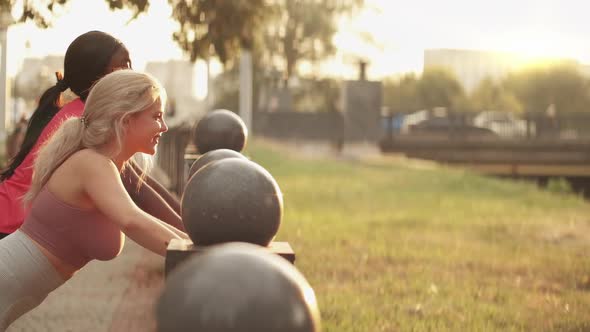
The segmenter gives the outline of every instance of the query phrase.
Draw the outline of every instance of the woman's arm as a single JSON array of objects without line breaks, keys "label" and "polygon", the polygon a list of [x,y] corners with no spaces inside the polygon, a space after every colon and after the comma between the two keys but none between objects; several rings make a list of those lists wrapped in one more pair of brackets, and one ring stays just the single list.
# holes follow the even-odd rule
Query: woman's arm
[{"label": "woman's arm", "polygon": [[152,186],[145,182],[138,189],[137,187],[140,177],[135,164],[135,167],[126,167],[121,175],[124,186],[128,193],[136,204],[144,211],[153,216],[178,229],[185,231],[184,226],[178,212],[176,212]]},{"label": "woman's arm", "polygon": [[[149,185],[155,192],[163,198],[166,202],[176,213],[180,215],[181,205],[179,199],[155,179],[148,174],[146,174],[145,183]],[[132,160],[129,161],[131,166],[137,174],[141,174],[142,171],[138,164]]]},{"label": "woman's arm", "polygon": [[84,158],[81,158],[79,172],[83,180],[82,185],[84,190],[97,208],[120,227],[123,232],[138,244],[155,253],[165,256],[168,245],[171,239],[176,239],[186,238],[186,234],[181,235],[165,226],[161,221],[145,212],[135,205],[123,186],[118,170],[109,158],[89,151]]},{"label": "woman's arm", "polygon": [[185,230],[181,230],[166,223],[159,220],[158,220],[162,225],[168,229],[173,232],[177,235],[184,239],[189,239],[189,236],[183,231]]}]

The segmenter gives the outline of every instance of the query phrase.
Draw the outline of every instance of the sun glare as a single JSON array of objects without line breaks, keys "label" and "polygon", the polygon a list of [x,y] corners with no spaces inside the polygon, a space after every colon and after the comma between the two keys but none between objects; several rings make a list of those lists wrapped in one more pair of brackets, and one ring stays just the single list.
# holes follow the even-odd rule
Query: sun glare
[{"label": "sun glare", "polygon": [[8,59],[8,71],[10,76],[14,76],[20,68],[24,57],[43,57],[47,55],[63,55],[70,42],[79,35],[90,30],[100,30],[111,34],[122,40],[130,50],[133,64],[136,69],[143,69],[148,61],[165,61],[169,59],[180,59],[184,56],[171,37],[178,24],[170,19],[171,7],[165,0],[155,0],[150,2],[150,9],[148,13],[140,15],[136,20],[130,21],[132,14],[126,10],[111,12],[104,0],[69,1],[63,10],[57,14],[52,27],[41,31],[31,23],[11,25],[8,31],[8,45],[10,52]]},{"label": "sun glare", "polygon": [[[368,60],[367,74],[370,79],[381,79],[390,75],[422,71],[424,50],[440,48],[470,49],[518,54],[518,61],[524,63],[545,63],[560,59],[574,59],[583,63],[590,62],[590,49],[586,46],[583,32],[586,25],[577,21],[583,8],[557,10],[550,0],[527,4],[505,0],[499,0],[490,5],[474,6],[471,1],[459,0],[443,3],[418,0],[409,5],[400,6],[399,2],[387,0],[366,0],[365,7],[340,20],[333,41],[337,48],[337,54],[320,65],[311,65],[302,61],[302,74],[309,73],[351,79],[357,76],[359,59]],[[151,0],[149,13],[142,14],[134,21],[129,11],[110,11],[104,0],[70,0],[58,14],[51,29],[40,30],[31,23],[12,25],[8,31],[8,74],[13,77],[19,69],[24,57],[42,57],[48,55],[63,55],[70,42],[77,36],[89,30],[102,30],[119,38],[129,47],[134,67],[141,70],[150,61],[162,61],[187,58],[172,39],[172,33],[178,29],[178,24],[170,18],[172,10],[167,0]],[[19,7],[15,6],[12,15],[18,15]],[[213,77],[218,70],[217,66],[212,69]]]},{"label": "sun glare", "polygon": [[202,100],[207,96],[208,89],[207,70],[207,66],[205,62],[201,60],[197,60],[193,68],[194,74],[193,76],[192,74],[193,80],[192,84],[193,88],[193,94],[197,99]]},{"label": "sun glare", "polygon": [[516,65],[523,67],[535,66],[536,67],[553,65],[559,63],[581,63],[579,59],[583,58],[583,45],[572,40],[568,40],[567,36],[560,36],[556,33],[551,31],[546,31],[542,28],[536,29],[532,27],[524,31],[516,32],[511,36],[502,40],[495,48],[513,54],[513,58]]}]

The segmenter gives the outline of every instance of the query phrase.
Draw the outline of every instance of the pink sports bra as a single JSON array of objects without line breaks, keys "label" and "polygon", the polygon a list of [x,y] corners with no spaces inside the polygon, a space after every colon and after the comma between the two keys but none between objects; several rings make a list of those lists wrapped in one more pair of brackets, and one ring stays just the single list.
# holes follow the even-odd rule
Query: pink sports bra
[{"label": "pink sports bra", "polygon": [[122,250],[124,243],[124,235],[118,226],[97,210],[88,210],[74,207],[63,202],[52,193],[45,186],[34,200],[29,213],[20,229],[22,231],[54,255],[78,270],[93,259],[105,261],[115,258]]}]

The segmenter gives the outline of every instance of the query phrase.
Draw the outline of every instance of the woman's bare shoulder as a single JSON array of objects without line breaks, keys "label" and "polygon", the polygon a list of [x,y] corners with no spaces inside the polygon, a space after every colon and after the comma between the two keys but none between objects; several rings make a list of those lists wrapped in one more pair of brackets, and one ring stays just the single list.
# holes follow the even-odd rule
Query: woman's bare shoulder
[{"label": "woman's bare shoulder", "polygon": [[98,158],[105,160],[110,160],[106,156],[93,149],[86,148],[81,150],[77,151],[70,156],[70,159],[80,159],[85,160],[89,158],[95,160]]},{"label": "woman's bare shoulder", "polygon": [[98,167],[106,167],[111,169],[115,166],[110,159],[106,156],[92,149],[84,149],[74,153],[68,158],[67,163],[74,167],[79,168],[95,169]]}]

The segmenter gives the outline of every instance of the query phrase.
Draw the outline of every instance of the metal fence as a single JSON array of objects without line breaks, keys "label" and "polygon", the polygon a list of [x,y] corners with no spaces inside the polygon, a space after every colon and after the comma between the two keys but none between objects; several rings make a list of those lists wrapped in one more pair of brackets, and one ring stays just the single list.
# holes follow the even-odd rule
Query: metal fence
[{"label": "metal fence", "polygon": [[531,140],[537,139],[566,140],[583,140],[590,139],[590,113],[569,113],[552,115],[543,113],[528,113],[518,114],[503,112],[488,111],[479,113],[471,113],[430,110],[425,110],[411,113],[391,113],[382,117],[382,125],[385,135],[384,139],[391,139],[398,135],[447,139],[501,139],[520,140],[524,139]]},{"label": "metal fence", "polygon": [[160,139],[156,161],[157,165],[166,173],[170,180],[170,189],[180,196],[183,192],[185,179],[185,152],[190,142],[192,132],[190,126],[182,126],[180,127],[170,128],[168,132],[164,135]]}]

